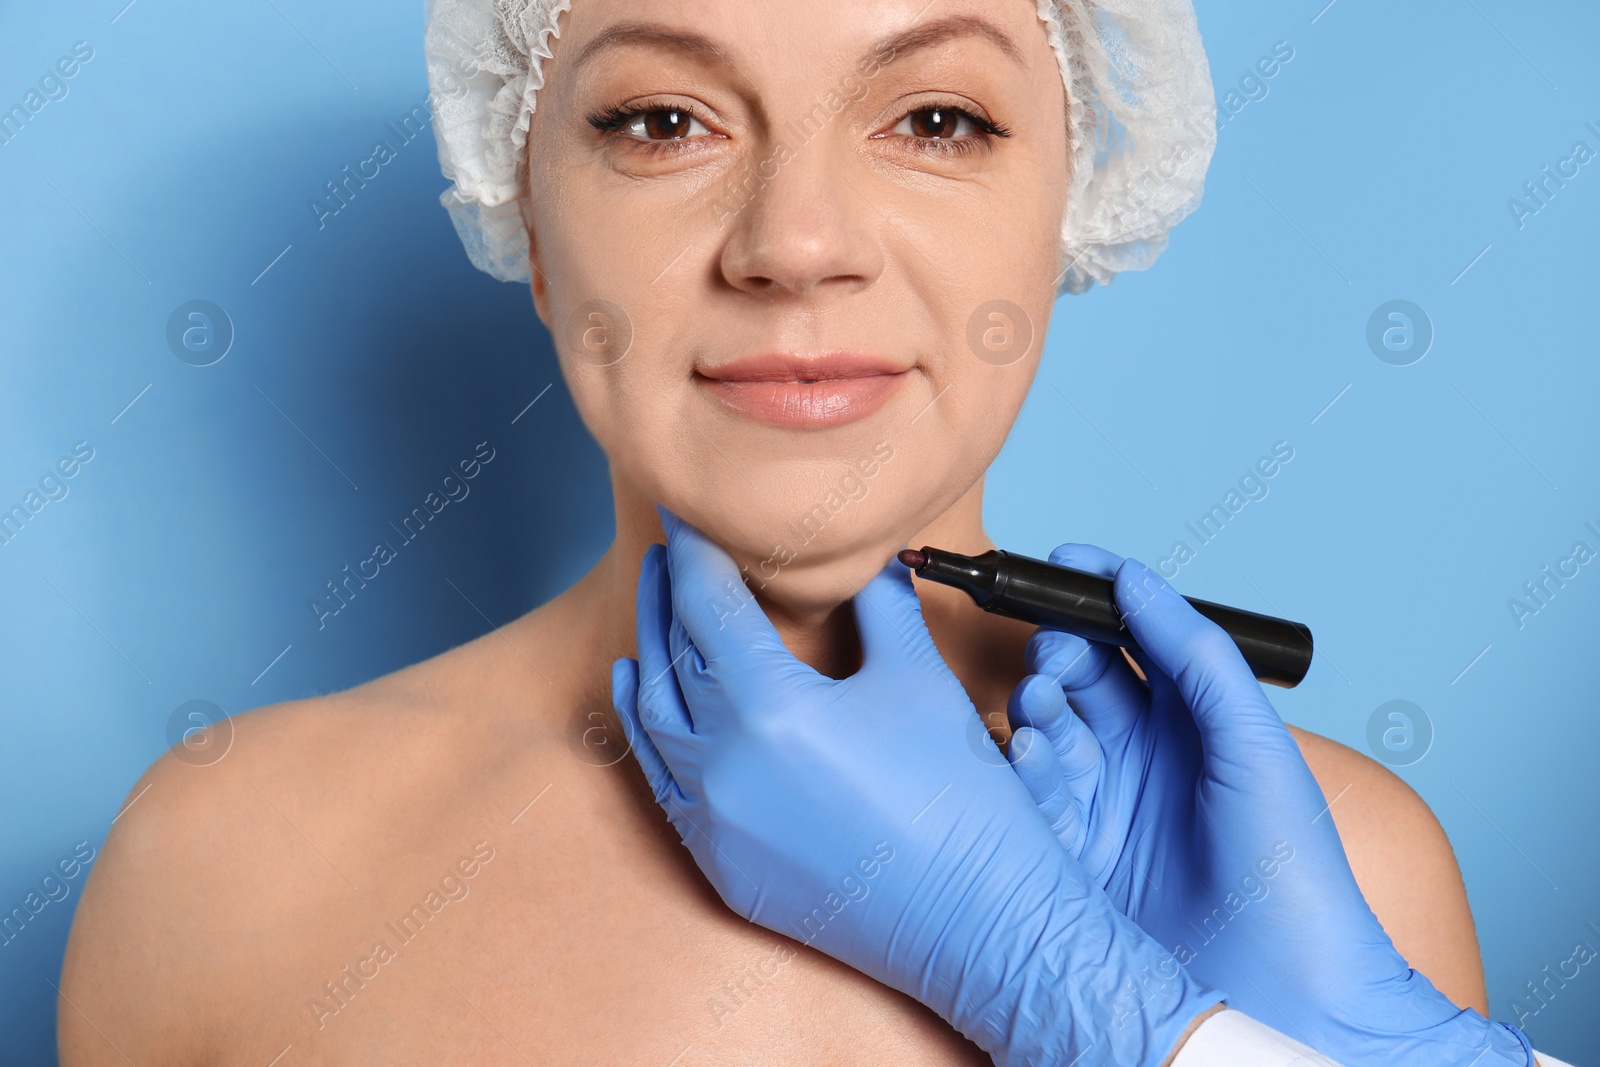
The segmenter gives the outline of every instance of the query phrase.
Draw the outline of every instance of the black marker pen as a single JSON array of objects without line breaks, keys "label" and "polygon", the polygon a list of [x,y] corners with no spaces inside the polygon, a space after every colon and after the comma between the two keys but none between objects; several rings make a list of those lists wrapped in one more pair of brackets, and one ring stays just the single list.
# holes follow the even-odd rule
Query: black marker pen
[{"label": "black marker pen", "polygon": [[[1111,579],[995,548],[973,557],[926,546],[919,550],[905,549],[897,557],[920,577],[965,591],[983,610],[1101,642],[1137,647],[1115,605]],[[1289,689],[1303,680],[1312,660],[1312,639],[1308,628],[1301,624],[1185,596],[1187,602],[1231,636],[1257,680]]]}]

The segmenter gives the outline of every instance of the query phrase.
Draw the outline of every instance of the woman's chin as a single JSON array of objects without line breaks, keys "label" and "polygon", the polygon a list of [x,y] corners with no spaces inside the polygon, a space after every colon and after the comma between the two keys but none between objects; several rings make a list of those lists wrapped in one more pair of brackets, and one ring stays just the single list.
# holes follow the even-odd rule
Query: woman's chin
[{"label": "woman's chin", "polygon": [[892,560],[901,544],[882,542],[837,549],[825,555],[796,553],[784,563],[781,556],[750,560],[735,554],[747,587],[763,605],[770,605],[769,614],[779,613],[798,622],[814,621],[825,617],[854,596]]}]

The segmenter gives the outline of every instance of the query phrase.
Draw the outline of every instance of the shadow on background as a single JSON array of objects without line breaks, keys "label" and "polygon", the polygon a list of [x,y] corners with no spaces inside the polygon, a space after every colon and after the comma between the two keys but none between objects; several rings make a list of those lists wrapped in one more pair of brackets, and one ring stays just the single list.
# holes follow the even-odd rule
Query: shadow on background
[{"label": "shadow on background", "polygon": [[[62,755],[63,732],[74,748],[47,788],[33,775],[10,776],[8,810],[35,814],[8,837],[0,880],[4,906],[28,913],[0,947],[7,989],[0,1015],[15,1062],[51,1062],[56,982],[72,913],[93,858],[136,776],[187,727],[175,714],[191,700],[209,701],[231,715],[272,702],[342,690],[437,654],[527,612],[573,583],[602,553],[613,535],[606,459],[578,419],[526,287],[489,283],[471,267],[437,198],[442,186],[430,130],[400,151],[319,227],[306,201],[361,159],[378,137],[400,146],[385,110],[331,125],[307,116],[180,146],[89,197],[56,175],[52,180],[97,220],[114,220],[129,264],[91,227],[49,218],[52,243],[35,248],[30,283],[47,293],[78,292],[81,305],[51,323],[60,332],[54,379],[9,400],[72,409],[64,431],[7,436],[4,491],[17,496],[80,437],[94,450],[60,501],[52,501],[0,550],[0,576],[9,604],[31,603],[36,619],[7,622],[7,658],[15,664],[72,664],[73,681],[34,673],[11,688],[30,708],[10,734],[11,769],[42,751]],[[217,362],[197,367],[173,354],[167,319],[195,299],[220,307],[192,337],[202,363],[232,326],[232,344]],[[178,161],[200,157],[228,162],[212,176],[226,193],[194,196],[194,169]],[[259,258],[245,262],[234,217],[257,215]],[[348,580],[381,541],[396,551],[369,582]],[[69,879],[57,864],[90,856]]]}]

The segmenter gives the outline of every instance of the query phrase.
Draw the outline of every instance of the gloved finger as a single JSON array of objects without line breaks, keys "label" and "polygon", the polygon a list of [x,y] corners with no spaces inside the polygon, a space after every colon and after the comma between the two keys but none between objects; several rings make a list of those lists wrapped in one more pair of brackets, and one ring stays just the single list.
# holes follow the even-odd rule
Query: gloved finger
[{"label": "gloved finger", "polygon": [[786,653],[782,641],[742,580],[738,567],[725,550],[660,504],[656,507],[667,536],[667,567],[671,582],[673,611],[706,661],[729,655],[740,656],[752,649]]},{"label": "gloved finger", "polygon": [[1103,748],[1093,732],[1067,705],[1064,694],[1047,676],[1029,674],[1014,688],[1008,702],[1008,716],[1013,732],[1027,727],[1039,732],[1048,740],[1060,765],[1064,779],[1074,797],[1087,810],[1093,799],[1103,765]]},{"label": "gloved finger", "polygon": [[1050,563],[1088,572],[1109,579],[1113,577],[1124,558],[1105,549],[1093,545],[1078,543],[1067,543],[1059,546],[1050,553],[1048,559]]},{"label": "gloved finger", "polygon": [[1067,705],[1065,695],[1047,676],[1029,674],[1014,688],[1008,702],[1008,717],[1013,730],[1013,737],[1009,751],[1017,752],[1016,731],[1029,728],[1029,737],[1041,737],[1048,740],[1059,766],[1063,786],[1085,814],[1089,811],[1101,778],[1104,762],[1103,747],[1092,731]]},{"label": "gloved finger", "polygon": [[1120,647],[1041,627],[1028,639],[1024,657],[1027,671],[1048,676],[1062,689],[1068,701],[1104,744],[1115,745],[1131,731],[1149,703],[1149,690],[1128,665]]},{"label": "gloved finger", "polygon": [[[676,612],[669,610],[666,626],[668,648],[673,669],[681,672],[679,677],[702,677],[708,672],[708,666],[703,655],[696,646]],[[671,605],[670,577],[666,602]]]},{"label": "gloved finger", "polygon": [[916,666],[937,672],[953,685],[961,686],[938,651],[927,628],[920,602],[913,585],[910,569],[893,558],[853,597],[854,613],[863,653],[862,672],[892,670],[909,661]]},{"label": "gloved finger", "polygon": [[1290,736],[1246,663],[1236,644],[1222,628],[1200,614],[1156,573],[1130,557],[1118,571],[1113,585],[1119,609],[1150,665],[1171,680],[1200,730],[1207,759],[1239,760],[1248,753],[1238,745],[1255,746],[1265,732]]},{"label": "gloved finger", "polygon": [[1007,754],[1009,762],[1061,844],[1075,857],[1079,856],[1084,842],[1084,822],[1080,806],[1068,785],[1068,778],[1054,748],[1041,732],[1032,727],[1024,726],[1013,732]]},{"label": "gloved finger", "polygon": [[1015,686],[1008,701],[1008,718],[1013,731],[1026,727],[1039,731],[1048,741],[1065,766],[1076,776],[1098,766],[1103,751],[1092,730],[1069,708],[1066,696],[1050,676],[1042,674],[1028,674]]},{"label": "gloved finger", "polygon": [[1138,647],[1136,642],[1126,649],[1129,656],[1133,659],[1144,679],[1143,684],[1149,686],[1152,706],[1161,706],[1175,702],[1181,704],[1182,699],[1177,690],[1176,683],[1159,668],[1144,650]]},{"label": "gloved finger", "polygon": [[639,663],[631,657],[618,657],[612,665],[612,703],[621,723],[628,746],[641,768],[657,802],[665,807],[668,798],[681,796],[664,761],[638,716]]},{"label": "gloved finger", "polygon": [[[672,660],[693,712],[740,714],[763,711],[774,688],[803,685],[822,677],[791,654],[743,581],[732,558],[703,534],[658,504],[657,509],[667,536],[666,559],[671,610],[666,629]],[[729,699],[697,702],[693,690],[715,673],[715,684]]]},{"label": "gloved finger", "polygon": [[636,716],[679,785],[692,785],[698,764],[691,718],[672,666],[667,635],[671,614],[663,545],[650,545],[643,558],[636,604],[637,678]]},{"label": "gloved finger", "polygon": [[[1113,746],[1131,730],[1148,704],[1149,690],[1133,671],[1118,646],[1042,628],[1030,638],[1025,653],[1028,671],[1056,677],[1071,705],[1104,743]],[[1123,558],[1096,546],[1069,542],[1058,547],[1049,555],[1050,562],[1112,579]]]}]

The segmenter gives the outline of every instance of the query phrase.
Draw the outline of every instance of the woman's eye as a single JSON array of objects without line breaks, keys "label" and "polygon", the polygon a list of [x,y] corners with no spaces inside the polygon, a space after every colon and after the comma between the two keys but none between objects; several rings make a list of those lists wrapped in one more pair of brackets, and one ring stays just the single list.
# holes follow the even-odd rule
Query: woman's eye
[{"label": "woman's eye", "polygon": [[706,134],[711,131],[687,108],[667,106],[629,109],[621,108],[608,109],[589,118],[592,126],[603,133],[613,133],[650,150],[668,147],[673,142],[681,142],[697,134]]},{"label": "woman's eye", "polygon": [[[980,117],[963,108],[943,104],[911,110],[888,132],[910,139],[916,146],[915,150],[935,154],[963,154],[991,147],[994,138],[1011,136],[1008,128]],[[612,107],[590,116],[589,123],[603,134],[617,136],[632,147],[654,152],[675,152],[683,149],[691,138],[712,133],[692,110],[680,106],[657,106],[653,107]]]},{"label": "woman's eye", "polygon": [[965,125],[973,129],[978,128],[973,116],[958,109],[935,107],[921,109],[909,113],[896,128],[896,132],[924,138],[946,139],[955,137],[965,121]]},{"label": "woman's eye", "polygon": [[915,110],[905,115],[891,132],[921,142],[917,149],[923,151],[963,153],[990,146],[994,138],[1009,136],[1009,129],[981,118],[962,108],[939,105]]},{"label": "woman's eye", "polygon": [[709,132],[704,125],[690,113],[681,109],[657,109],[636,113],[639,117],[625,124],[625,129],[634,136],[650,140],[676,140],[683,139],[694,133],[696,126],[701,133]]}]

